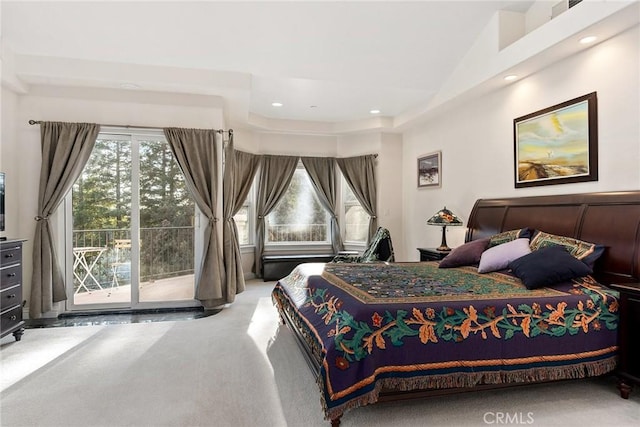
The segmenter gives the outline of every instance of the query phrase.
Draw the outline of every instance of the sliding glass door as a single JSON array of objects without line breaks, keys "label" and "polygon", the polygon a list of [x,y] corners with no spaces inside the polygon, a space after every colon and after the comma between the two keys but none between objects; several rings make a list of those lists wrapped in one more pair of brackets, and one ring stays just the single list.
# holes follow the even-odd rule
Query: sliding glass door
[{"label": "sliding glass door", "polygon": [[69,310],[79,310],[101,308],[137,308],[194,305],[194,268],[196,256],[196,208],[186,188],[182,174],[161,132],[127,133],[100,133],[90,158],[67,201],[67,223],[71,231],[68,240],[69,267],[68,280]]}]

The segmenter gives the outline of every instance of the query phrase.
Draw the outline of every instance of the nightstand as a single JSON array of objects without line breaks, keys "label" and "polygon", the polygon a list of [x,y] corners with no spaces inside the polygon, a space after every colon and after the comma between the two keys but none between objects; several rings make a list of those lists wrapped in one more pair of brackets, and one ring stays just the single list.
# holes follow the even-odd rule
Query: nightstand
[{"label": "nightstand", "polygon": [[634,383],[640,385],[640,341],[637,336],[637,332],[640,327],[640,283],[626,283],[624,284],[612,284],[611,287],[620,292],[619,303],[618,346],[619,358],[617,372],[619,379],[618,387],[622,398],[628,399]]},{"label": "nightstand", "polygon": [[441,260],[450,253],[450,251],[446,252],[442,252],[435,249],[437,248],[416,248],[420,253],[420,261],[436,261]]}]

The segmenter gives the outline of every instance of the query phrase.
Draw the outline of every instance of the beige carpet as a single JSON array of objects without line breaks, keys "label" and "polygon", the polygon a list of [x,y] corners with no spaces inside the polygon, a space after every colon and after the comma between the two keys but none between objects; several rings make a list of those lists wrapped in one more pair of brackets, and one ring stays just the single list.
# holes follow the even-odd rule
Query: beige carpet
[{"label": "beige carpet", "polygon": [[[2,339],[0,349],[1,365],[0,426],[328,426],[321,411],[317,387],[290,331],[280,326],[269,296],[273,284],[253,280],[233,305],[214,316],[196,320],[27,330],[21,342],[14,343],[11,336]],[[614,377],[601,378],[519,388],[370,406],[349,411],[343,416],[342,426],[467,426],[506,425],[507,414],[511,425],[520,424],[543,426],[586,426],[595,425],[636,426],[640,424],[640,389],[627,401],[618,396]]]}]

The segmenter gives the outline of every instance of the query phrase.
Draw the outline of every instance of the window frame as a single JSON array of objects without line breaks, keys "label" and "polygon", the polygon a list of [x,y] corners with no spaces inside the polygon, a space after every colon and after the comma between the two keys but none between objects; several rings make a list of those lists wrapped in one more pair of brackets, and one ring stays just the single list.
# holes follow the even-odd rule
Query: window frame
[{"label": "window frame", "polygon": [[340,211],[338,217],[341,233],[341,237],[346,250],[358,250],[366,247],[366,239],[362,241],[348,240],[346,239],[347,231],[347,226],[346,215],[347,207],[356,206],[362,207],[361,203],[356,198],[355,202],[347,202],[346,191],[351,189],[350,188],[343,174],[339,170],[339,197],[340,197],[338,205],[340,206]]},{"label": "window frame", "polygon": [[[265,217],[265,225],[264,248],[265,252],[291,252],[291,249],[302,252],[312,252],[321,250],[325,252],[328,250],[332,252],[331,221],[331,214],[321,205],[325,213],[325,223],[327,240],[321,242],[307,241],[277,242],[269,241],[267,238],[267,227],[266,223],[267,219]],[[307,170],[301,160],[298,160],[296,171],[300,169],[310,178]],[[318,197],[314,189],[313,192],[313,196],[317,198]]]},{"label": "window frame", "polygon": [[254,178],[253,182],[245,200],[243,203],[242,208],[247,208],[247,213],[248,243],[243,243],[239,242],[240,248],[247,248],[255,246],[255,239],[254,241],[255,233],[255,190],[254,192],[256,179]]},{"label": "window frame", "polygon": [[[162,129],[125,128],[108,126],[103,126],[96,138],[100,139],[119,140],[131,143],[132,169],[132,186],[131,225],[130,223],[132,245],[131,252],[131,267],[133,272],[140,272],[140,245],[140,224],[140,143],[152,138],[154,142],[169,144]],[[126,302],[112,302],[85,304],[75,303],[74,298],[67,299],[64,304],[66,311],[100,310],[111,309],[142,309],[196,307],[202,305],[195,298],[190,300],[140,300],[140,276],[132,273],[130,299]],[[58,246],[65,255],[64,264],[65,288],[68,295],[74,295],[74,258],[69,255],[73,248],[73,192],[70,190],[63,200],[64,209],[60,213],[59,220],[63,223],[62,228],[65,241]],[[202,258],[205,226],[200,226],[202,214],[194,202],[195,213],[194,236],[194,265],[198,265]],[[198,274],[196,269],[194,277],[194,292]]]}]

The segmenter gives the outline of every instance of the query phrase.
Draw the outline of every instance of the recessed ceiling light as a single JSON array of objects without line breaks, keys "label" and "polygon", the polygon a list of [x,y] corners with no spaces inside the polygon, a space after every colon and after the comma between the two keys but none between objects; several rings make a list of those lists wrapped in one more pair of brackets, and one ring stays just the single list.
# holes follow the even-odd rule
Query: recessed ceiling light
[{"label": "recessed ceiling light", "polygon": [[588,36],[583,38],[578,41],[582,44],[588,44],[593,42],[598,38],[595,36]]},{"label": "recessed ceiling light", "polygon": [[519,77],[516,75],[508,75],[504,77],[504,80],[507,81],[512,81],[517,79]]},{"label": "recessed ceiling light", "polygon": [[132,83],[121,83],[120,86],[122,89],[126,89],[131,90],[140,89],[140,86],[136,84]]},{"label": "recessed ceiling light", "polygon": [[281,107],[284,105],[280,102],[272,102],[271,106],[272,105],[274,107]]},{"label": "recessed ceiling light", "polygon": [[373,109],[369,111],[371,115],[372,114],[380,114],[381,111],[378,109]]}]

